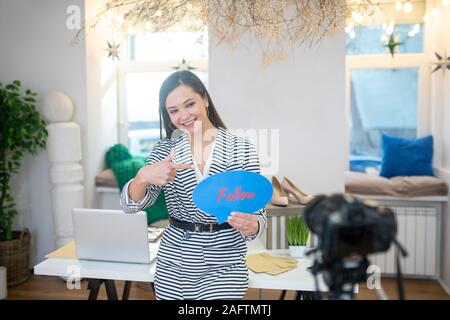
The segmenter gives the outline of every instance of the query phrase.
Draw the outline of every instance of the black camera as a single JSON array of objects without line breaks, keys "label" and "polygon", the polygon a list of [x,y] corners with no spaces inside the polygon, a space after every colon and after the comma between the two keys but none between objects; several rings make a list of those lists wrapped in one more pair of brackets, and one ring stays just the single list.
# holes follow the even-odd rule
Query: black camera
[{"label": "black camera", "polygon": [[[367,255],[388,250],[393,242],[399,247],[405,256],[405,251],[396,240],[397,226],[395,216],[391,209],[379,205],[375,202],[362,201],[352,196],[339,194],[328,196],[318,195],[306,207],[304,213],[305,222],[313,233],[317,235],[318,241],[316,249],[309,253],[316,253],[316,258],[312,270],[314,275],[322,273],[325,284],[330,288],[330,299],[351,299],[353,295],[355,284],[367,278],[367,269],[370,265]],[[399,293],[404,293],[399,285]],[[401,279],[401,273],[399,269],[398,274]]]}]

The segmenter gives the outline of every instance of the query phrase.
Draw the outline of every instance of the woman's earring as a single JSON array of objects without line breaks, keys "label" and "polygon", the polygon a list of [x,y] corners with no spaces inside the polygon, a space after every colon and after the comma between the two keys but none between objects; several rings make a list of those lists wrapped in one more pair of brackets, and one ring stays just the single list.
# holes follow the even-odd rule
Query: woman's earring
[{"label": "woman's earring", "polygon": [[209,106],[206,106],[207,117],[209,118]]},{"label": "woman's earring", "polygon": [[171,121],[169,124],[169,128],[173,130],[173,131],[177,130],[176,126],[174,129],[171,125],[172,125]]}]

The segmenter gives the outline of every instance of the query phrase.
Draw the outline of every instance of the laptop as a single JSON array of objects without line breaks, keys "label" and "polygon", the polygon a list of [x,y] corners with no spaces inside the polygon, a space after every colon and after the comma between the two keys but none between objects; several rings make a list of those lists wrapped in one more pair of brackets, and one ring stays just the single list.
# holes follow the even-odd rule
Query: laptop
[{"label": "laptop", "polygon": [[87,209],[75,208],[73,211],[73,222],[78,259],[148,264],[155,260],[157,252],[157,246],[148,242],[147,216],[145,212],[139,212],[135,214],[127,214],[120,210]]}]

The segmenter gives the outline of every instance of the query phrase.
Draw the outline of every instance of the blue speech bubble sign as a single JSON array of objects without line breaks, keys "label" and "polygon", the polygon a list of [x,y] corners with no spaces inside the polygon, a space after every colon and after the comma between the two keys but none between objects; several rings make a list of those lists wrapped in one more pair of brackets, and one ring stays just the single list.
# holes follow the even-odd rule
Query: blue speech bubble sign
[{"label": "blue speech bubble sign", "polygon": [[247,213],[253,213],[264,207],[270,200],[272,196],[272,186],[269,180],[257,173],[238,170],[240,171],[228,171],[217,174],[204,179],[201,183],[197,185],[193,192],[193,200],[196,206],[202,211],[211,215],[216,216],[218,223],[222,223],[226,221],[231,212],[236,211]]}]

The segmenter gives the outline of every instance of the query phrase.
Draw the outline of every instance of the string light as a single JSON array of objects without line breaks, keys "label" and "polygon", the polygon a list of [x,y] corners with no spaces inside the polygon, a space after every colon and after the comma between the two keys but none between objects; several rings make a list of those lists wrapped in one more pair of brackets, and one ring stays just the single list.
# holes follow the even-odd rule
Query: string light
[{"label": "string light", "polygon": [[409,13],[412,12],[413,8],[413,7],[410,1],[408,0],[404,5],[404,11],[405,13]]},{"label": "string light", "polygon": [[449,6],[450,2],[450,0],[442,0],[442,6],[447,7]]},{"label": "string light", "polygon": [[[93,18],[85,22],[83,28],[76,34],[75,41],[88,29],[94,28],[97,24],[110,10],[123,17],[121,25],[123,30],[127,32],[160,32],[173,30],[177,26],[182,25],[184,30],[191,31],[204,31],[208,28],[212,44],[226,44],[233,49],[246,35],[256,38],[262,52],[263,65],[267,65],[273,62],[285,59],[288,45],[297,46],[304,44],[311,46],[318,44],[323,38],[335,35],[345,27],[347,21],[353,18],[359,24],[374,7],[379,7],[379,0],[328,0],[324,1],[296,0],[293,7],[293,0],[163,0],[108,0]],[[152,23],[149,31],[147,22]]]},{"label": "string light", "polygon": [[352,39],[355,39],[356,35],[355,31],[353,30],[349,33],[349,37]]},{"label": "string light", "polygon": [[418,33],[420,32],[420,24],[415,24],[408,33],[409,38],[410,37],[413,37]]},{"label": "string light", "polygon": [[389,36],[393,33],[395,25],[395,23],[392,19],[387,27],[386,26],[385,32],[387,36]]},{"label": "string light", "polygon": [[355,22],[360,23],[363,21],[363,17],[362,14],[356,11],[355,10],[352,14],[352,16],[355,21]]},{"label": "string light", "polygon": [[401,1],[397,0],[395,3],[395,10],[397,11],[401,11],[403,8],[403,3]]}]

